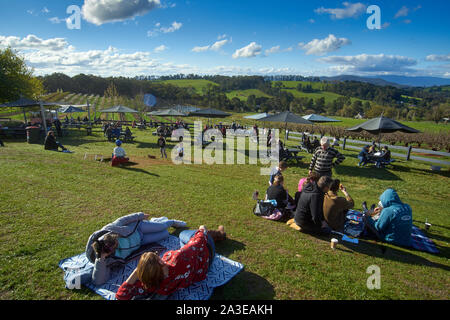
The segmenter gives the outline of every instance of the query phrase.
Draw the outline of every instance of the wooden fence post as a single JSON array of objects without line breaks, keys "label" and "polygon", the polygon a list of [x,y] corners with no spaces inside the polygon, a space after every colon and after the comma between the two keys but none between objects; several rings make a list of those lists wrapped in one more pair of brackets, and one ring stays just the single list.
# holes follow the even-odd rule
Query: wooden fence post
[{"label": "wooden fence post", "polygon": [[409,161],[410,160],[411,150],[412,152],[412,148],[411,144],[408,148],[407,157],[406,156],[406,161]]},{"label": "wooden fence post", "polygon": [[344,151],[345,149],[346,141],[346,137],[344,137],[343,144],[342,148],[343,148]]}]

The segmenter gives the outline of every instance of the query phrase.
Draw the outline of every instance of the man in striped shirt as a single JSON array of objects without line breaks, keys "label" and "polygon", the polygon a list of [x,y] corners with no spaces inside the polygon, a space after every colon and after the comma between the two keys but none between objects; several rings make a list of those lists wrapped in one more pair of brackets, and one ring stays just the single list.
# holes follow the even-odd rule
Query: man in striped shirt
[{"label": "man in striped shirt", "polygon": [[[341,154],[334,148],[330,147],[328,138],[324,137],[321,140],[321,147],[316,149],[310,163],[309,170],[310,174],[313,170],[321,176],[327,176],[332,177],[332,168],[340,164],[345,158],[345,157]],[[337,158],[335,162],[333,164],[333,158]]]}]

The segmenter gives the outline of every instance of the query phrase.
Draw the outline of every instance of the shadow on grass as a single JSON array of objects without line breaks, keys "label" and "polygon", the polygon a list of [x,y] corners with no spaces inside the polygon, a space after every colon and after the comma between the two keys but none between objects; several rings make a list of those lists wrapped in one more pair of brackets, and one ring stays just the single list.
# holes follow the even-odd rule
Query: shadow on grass
[{"label": "shadow on grass", "polygon": [[412,167],[414,168],[403,166],[394,165],[394,170],[401,172],[412,173],[420,173],[430,175],[430,179],[433,175],[437,175],[450,178],[450,170],[433,171],[430,169],[423,169]]},{"label": "shadow on grass", "polygon": [[[441,269],[446,271],[450,271],[450,266],[438,263],[432,262],[418,255],[385,245],[381,243],[375,243],[360,239],[358,244],[354,244],[346,242],[342,242],[343,246],[353,251],[364,254],[369,256],[381,258],[403,263],[420,266],[427,266]],[[440,250],[440,256],[443,256],[448,259],[448,253],[444,253]],[[404,248],[408,250],[413,250],[408,248]]]},{"label": "shadow on grass", "polygon": [[152,173],[143,169],[139,168],[133,168],[132,166],[139,164],[134,162],[133,162],[129,162],[127,163],[123,163],[121,167],[115,167],[120,169],[132,171],[142,173],[153,176],[157,177],[161,177],[158,174]]},{"label": "shadow on grass", "polygon": [[[444,228],[448,230],[450,230],[450,227],[449,226],[445,226],[434,224],[431,225],[434,226]],[[414,219],[413,221],[423,225],[425,224],[425,221],[416,220]]]},{"label": "shadow on grass", "polygon": [[375,179],[393,181],[399,181],[397,180],[404,181],[400,177],[396,175],[392,172],[384,168],[373,168],[367,167],[349,166],[341,164],[335,168],[336,174],[339,175],[344,175],[357,177]]},{"label": "shadow on grass", "polygon": [[254,273],[243,270],[238,274],[229,282],[223,286],[215,288],[211,300],[273,300],[275,296],[275,291],[272,285],[264,278]]}]

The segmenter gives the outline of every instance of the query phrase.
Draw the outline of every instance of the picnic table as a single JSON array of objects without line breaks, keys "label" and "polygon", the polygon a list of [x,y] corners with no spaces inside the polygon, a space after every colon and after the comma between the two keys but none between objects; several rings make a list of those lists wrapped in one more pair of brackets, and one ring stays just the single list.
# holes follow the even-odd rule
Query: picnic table
[{"label": "picnic table", "polygon": [[19,137],[20,138],[26,137],[26,132],[25,128],[13,128],[3,127],[5,128],[0,128],[0,135],[7,137],[9,136],[15,138]]},{"label": "picnic table", "polygon": [[300,156],[297,154],[301,152],[301,150],[296,148],[291,148],[289,149],[285,149],[283,154],[280,158],[280,160],[288,161],[288,160],[292,159],[296,160],[297,164],[299,164],[299,160],[303,159],[304,157],[305,156]]}]

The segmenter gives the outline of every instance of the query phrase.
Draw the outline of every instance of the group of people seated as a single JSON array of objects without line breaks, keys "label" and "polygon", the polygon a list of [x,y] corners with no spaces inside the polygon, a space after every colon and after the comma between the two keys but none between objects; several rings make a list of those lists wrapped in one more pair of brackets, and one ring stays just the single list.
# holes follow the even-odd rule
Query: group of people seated
[{"label": "group of people seated", "polygon": [[226,240],[225,228],[221,226],[216,230],[209,230],[203,225],[196,230],[186,230],[181,232],[179,236],[181,249],[168,251],[162,256],[152,251],[146,251],[145,246],[165,239],[170,236],[168,230],[170,227],[181,228],[186,226],[185,222],[164,217],[149,219],[149,215],[139,212],[122,217],[93,233],[88,240],[86,248],[86,257],[93,264],[93,268],[85,269],[82,274],[74,275],[81,279],[81,284],[86,284],[90,282],[98,286],[107,282],[110,278],[113,269],[117,267],[123,267],[129,259],[140,255],[138,265],[118,289],[115,298],[119,300],[143,299],[163,300],[178,289],[186,288],[195,283],[205,279],[214,259],[215,253],[215,242]]},{"label": "group of people seated", "polygon": [[304,133],[302,135],[302,146],[306,149],[308,153],[313,153],[320,145],[320,143],[316,136],[315,135],[312,143],[309,136]]},{"label": "group of people seated", "polygon": [[[310,171],[307,177],[300,179],[294,199],[289,195],[288,189],[284,187],[285,181],[283,173],[287,168],[286,162],[282,161],[272,170],[269,181],[270,186],[266,192],[266,200],[275,200],[277,209],[288,219],[287,224],[294,229],[303,232],[321,234],[328,234],[333,231],[342,233],[347,219],[347,212],[355,206],[354,201],[341,181],[315,171]],[[364,221],[367,234],[379,240],[402,246],[410,246],[411,242],[412,216],[412,211],[409,205],[402,203],[395,189],[388,189],[381,195],[377,208],[374,204],[370,210],[363,202]]]},{"label": "group of people seated", "polygon": [[[111,123],[109,124],[107,123],[103,126],[104,136],[107,137],[108,141],[113,141],[120,138],[122,134],[122,125],[118,122],[116,123]],[[132,133],[129,127],[126,127],[124,134],[123,132],[124,139],[125,141],[130,140],[133,138]]]},{"label": "group of people seated", "polygon": [[376,167],[379,168],[385,165],[390,163],[391,159],[391,153],[387,146],[382,147],[381,151],[376,151],[376,147],[373,143],[371,146],[367,145],[363,147],[358,156],[359,161],[358,166],[364,166],[368,163],[375,163]]}]

